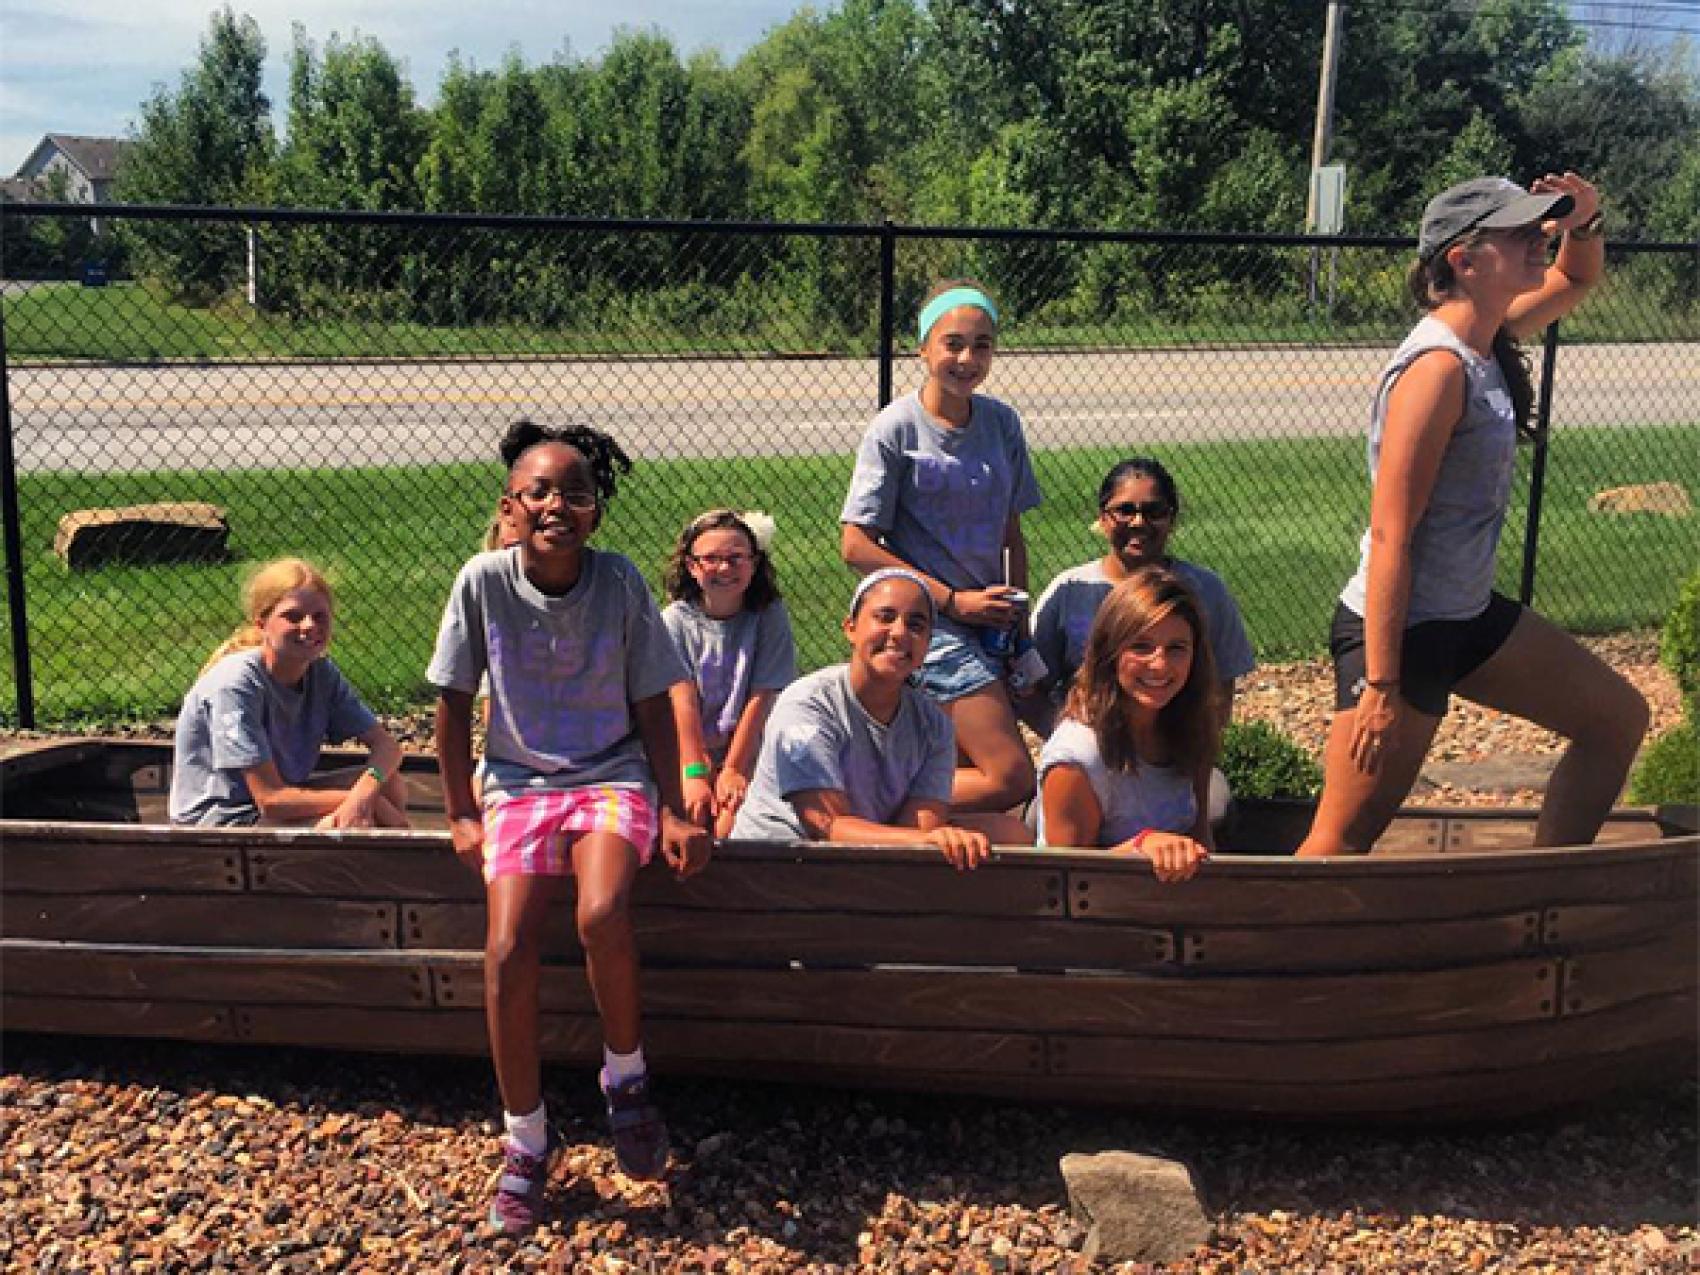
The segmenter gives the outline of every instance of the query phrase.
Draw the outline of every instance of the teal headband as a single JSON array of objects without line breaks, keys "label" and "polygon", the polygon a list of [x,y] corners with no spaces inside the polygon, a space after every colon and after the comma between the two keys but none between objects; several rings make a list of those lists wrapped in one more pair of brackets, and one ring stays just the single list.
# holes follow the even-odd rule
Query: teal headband
[{"label": "teal headband", "polygon": [[921,312],[918,324],[920,342],[924,343],[931,329],[943,315],[956,308],[963,306],[973,306],[985,312],[995,325],[999,318],[996,306],[986,294],[977,288],[964,286],[949,289],[936,297],[925,306]]}]

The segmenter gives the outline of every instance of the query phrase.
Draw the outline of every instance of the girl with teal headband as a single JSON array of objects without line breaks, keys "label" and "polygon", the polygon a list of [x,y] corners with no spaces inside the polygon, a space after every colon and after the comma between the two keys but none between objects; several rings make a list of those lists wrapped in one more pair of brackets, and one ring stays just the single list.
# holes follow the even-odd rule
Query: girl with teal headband
[{"label": "girl with teal headband", "polygon": [[924,688],[943,705],[953,722],[960,752],[952,788],[951,811],[982,816],[981,826],[999,841],[1028,840],[1024,825],[1002,814],[1033,796],[1035,769],[1018,730],[1007,681],[1012,631],[1026,625],[1027,553],[1020,516],[1041,502],[1019,416],[1009,405],[977,392],[991,370],[999,312],[984,288],[968,279],[938,285],[923,302],[918,321],[919,353],[927,377],[919,390],[895,400],[880,413],[864,436],[842,515],[842,557],[861,574],[898,566],[916,572],[932,596],[938,617],[919,677]]}]

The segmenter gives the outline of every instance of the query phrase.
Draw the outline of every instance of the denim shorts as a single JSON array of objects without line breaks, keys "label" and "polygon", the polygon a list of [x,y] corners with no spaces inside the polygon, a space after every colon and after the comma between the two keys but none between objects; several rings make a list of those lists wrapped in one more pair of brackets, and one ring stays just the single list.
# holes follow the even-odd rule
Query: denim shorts
[{"label": "denim shorts", "polygon": [[1002,680],[1001,661],[986,652],[978,637],[979,629],[941,625],[933,633],[927,655],[916,675],[919,685],[939,703],[948,703],[966,697]]}]

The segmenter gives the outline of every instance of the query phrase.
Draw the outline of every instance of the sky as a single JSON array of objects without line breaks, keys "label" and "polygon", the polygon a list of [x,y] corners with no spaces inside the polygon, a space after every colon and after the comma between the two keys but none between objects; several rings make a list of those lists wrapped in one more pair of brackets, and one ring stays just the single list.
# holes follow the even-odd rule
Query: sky
[{"label": "sky", "polygon": [[[709,45],[734,58],[800,7],[801,0],[525,0],[235,0],[230,7],[257,20],[267,44],[266,88],[281,121],[293,24],[299,22],[320,47],[332,33],[371,35],[404,63],[419,98],[430,103],[451,50],[476,66],[494,68],[514,48],[529,65],[550,61],[567,48],[576,56],[596,56],[606,48],[617,26],[663,29],[684,53]],[[47,132],[94,136],[125,136],[157,84],[176,90],[183,70],[192,63],[217,3],[200,0],[0,0],[0,174],[11,176]]]}]

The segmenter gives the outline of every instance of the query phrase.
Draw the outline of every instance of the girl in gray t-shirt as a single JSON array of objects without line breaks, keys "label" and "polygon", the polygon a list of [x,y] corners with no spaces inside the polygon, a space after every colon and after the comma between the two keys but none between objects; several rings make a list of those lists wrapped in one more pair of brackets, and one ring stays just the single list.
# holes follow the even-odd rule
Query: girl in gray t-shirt
[{"label": "girl in gray t-shirt", "polygon": [[955,726],[964,759],[953,778],[951,799],[954,811],[1004,812],[1032,796],[1033,764],[1019,733],[1006,680],[1016,648],[1025,643],[1028,557],[1020,517],[1041,501],[1019,418],[1008,405],[976,392],[990,371],[996,346],[997,307],[982,289],[964,280],[936,287],[922,307],[919,325],[920,355],[928,377],[919,391],[892,402],[878,415],[862,440],[841,517],[843,558],[860,573],[901,565],[923,579],[939,615],[920,676],[923,687],[944,705]]},{"label": "girl in gray t-shirt", "polygon": [[796,678],[795,644],[769,552],[774,523],[765,514],[718,509],[699,515],[683,529],[667,566],[665,584],[672,603],[662,611],[662,620],[692,678],[675,685],[670,692],[681,725],[682,773],[687,809],[712,808],[716,836],[727,837],[749,785],[766,721],[779,692]]},{"label": "girl in gray t-shirt", "polygon": [[1153,565],[1116,584],[1098,611],[1087,642],[1085,659],[1069,695],[1063,718],[1042,752],[1040,763],[1040,840],[1044,845],[1071,847],[1103,846],[1148,857],[1159,880],[1173,882],[1190,878],[1213,847],[1208,812],[1209,780],[1219,744],[1215,668],[1198,599],[1179,573]]},{"label": "girl in gray t-shirt", "polygon": [[[243,597],[248,621],[210,657],[184,701],[176,726],[169,812],[173,823],[233,826],[259,824],[314,824],[325,829],[407,826],[399,744],[380,723],[327,655],[334,607],[329,584],[312,564],[288,557],[264,565],[247,583]],[[324,743],[357,737],[370,751],[367,766],[314,773]]]},{"label": "girl in gray t-shirt", "polygon": [[932,699],[909,684],[909,675],[920,665],[930,637],[935,612],[925,581],[906,569],[881,569],[867,576],[855,592],[843,628],[852,648],[849,664],[833,665],[795,681],[781,694],[769,720],[749,794],[738,813],[731,836],[741,840],[822,840],[867,845],[934,845],[957,869],[972,869],[990,857],[988,833],[950,818],[948,805],[955,758],[955,736],[948,716]]}]

